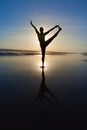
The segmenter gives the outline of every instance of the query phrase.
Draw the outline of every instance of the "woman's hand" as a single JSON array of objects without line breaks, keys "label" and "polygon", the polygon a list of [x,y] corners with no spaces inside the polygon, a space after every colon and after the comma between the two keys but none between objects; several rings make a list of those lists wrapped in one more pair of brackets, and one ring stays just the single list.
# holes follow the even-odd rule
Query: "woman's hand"
[{"label": "woman's hand", "polygon": [[32,21],[30,21],[31,26],[32,25]]},{"label": "woman's hand", "polygon": [[59,27],[59,25],[56,25],[55,28]]}]

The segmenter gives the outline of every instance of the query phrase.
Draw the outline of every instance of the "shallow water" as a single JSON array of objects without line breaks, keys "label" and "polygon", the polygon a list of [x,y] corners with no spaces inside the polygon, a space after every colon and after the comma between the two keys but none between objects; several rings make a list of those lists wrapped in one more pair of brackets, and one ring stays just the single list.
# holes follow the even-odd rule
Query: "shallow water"
[{"label": "shallow water", "polygon": [[59,129],[59,130],[67,128],[72,130],[75,129],[80,129],[85,130],[87,127],[87,93],[87,64],[86,60],[87,60],[86,56],[83,56],[79,54],[74,54],[70,55],[63,55],[51,56],[53,55],[46,56],[46,60],[44,72],[40,67],[41,63],[41,57],[39,56],[5,56],[0,57],[0,127],[3,128],[22,128],[41,129],[39,130],[48,129]]}]

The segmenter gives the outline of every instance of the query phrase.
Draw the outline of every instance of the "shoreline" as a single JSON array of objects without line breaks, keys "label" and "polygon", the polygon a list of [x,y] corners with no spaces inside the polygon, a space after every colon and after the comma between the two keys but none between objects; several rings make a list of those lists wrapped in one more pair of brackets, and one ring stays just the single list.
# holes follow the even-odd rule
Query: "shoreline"
[{"label": "shoreline", "polygon": [[[22,50],[8,49],[0,49],[0,56],[22,56],[26,55],[24,56],[31,55],[41,55],[41,52],[40,51],[28,50]],[[47,50],[46,55],[60,55],[73,54],[78,54],[80,53],[70,52],[58,52],[52,51],[48,51]]]}]

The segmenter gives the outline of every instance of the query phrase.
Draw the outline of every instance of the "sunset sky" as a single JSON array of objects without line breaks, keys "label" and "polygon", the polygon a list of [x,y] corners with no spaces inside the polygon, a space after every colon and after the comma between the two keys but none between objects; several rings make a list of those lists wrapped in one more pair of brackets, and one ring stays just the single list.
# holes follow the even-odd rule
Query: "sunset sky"
[{"label": "sunset sky", "polygon": [[[87,51],[87,0],[0,0],[0,48],[19,49],[34,50],[38,50],[40,49],[38,40],[33,28],[32,28],[30,24],[29,23],[31,19],[33,23],[39,30],[39,26],[43,26],[46,31],[52,27],[58,24],[62,27],[62,31],[59,34],[54,40],[47,48],[47,50],[52,51],[65,51],[82,52]],[[56,28],[50,36],[50,33],[46,39],[56,32]]]}]

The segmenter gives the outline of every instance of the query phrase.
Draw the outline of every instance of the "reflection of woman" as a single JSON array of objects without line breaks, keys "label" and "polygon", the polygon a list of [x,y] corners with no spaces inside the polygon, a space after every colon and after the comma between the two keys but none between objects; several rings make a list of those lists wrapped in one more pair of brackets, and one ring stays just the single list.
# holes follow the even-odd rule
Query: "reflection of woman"
[{"label": "reflection of woman", "polygon": [[[42,68],[42,77],[41,75],[42,78],[39,91],[38,94],[37,98],[36,96],[36,101],[39,100],[41,102],[43,102],[43,99],[45,99],[49,102],[53,104],[57,104],[58,102],[55,96],[50,90],[47,86],[45,82],[45,77],[44,68]],[[50,96],[45,95],[48,94]]]},{"label": "reflection of woman", "polygon": [[[58,34],[62,29],[61,29],[59,25],[57,25],[52,28],[46,32],[45,33],[43,27],[40,27],[40,32],[38,31],[36,27],[32,24],[32,21],[30,21],[30,23],[35,30],[36,34],[37,32],[38,39],[40,43],[41,50],[42,54],[42,67],[44,67],[45,54],[46,48],[51,42]],[[49,39],[46,41],[45,40],[45,36],[51,31],[56,28],[58,27],[59,28],[57,32]]]}]

